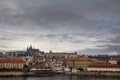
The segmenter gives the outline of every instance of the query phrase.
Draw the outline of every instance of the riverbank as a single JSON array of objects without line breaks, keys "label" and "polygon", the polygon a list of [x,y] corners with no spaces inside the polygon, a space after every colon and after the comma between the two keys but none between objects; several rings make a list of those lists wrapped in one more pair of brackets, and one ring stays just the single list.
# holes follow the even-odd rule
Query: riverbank
[{"label": "riverbank", "polygon": [[17,76],[9,77],[0,77],[0,80],[57,80],[55,79],[60,80],[120,80],[120,77],[102,77],[88,76],[81,76],[71,75],[57,74],[55,76],[41,77],[37,76],[39,77],[33,76],[26,76],[28,77],[21,76],[15,77]]},{"label": "riverbank", "polygon": [[0,77],[7,77],[20,76],[55,76],[52,74],[36,74],[32,72],[0,72]]},{"label": "riverbank", "polygon": [[[76,72],[78,73],[70,72],[66,72],[64,73],[60,73],[66,75],[71,75],[84,76],[102,76],[115,77],[120,77],[120,71],[119,73],[117,72]],[[35,74],[32,72],[0,72],[0,77],[6,77],[10,76],[8,77],[15,76],[55,76],[53,75],[47,75],[39,74]],[[59,75],[57,74],[56,74],[54,75]]]},{"label": "riverbank", "polygon": [[70,72],[65,72],[66,75],[73,75],[86,76],[105,76],[116,77],[120,77],[120,72],[76,72],[78,73]]}]

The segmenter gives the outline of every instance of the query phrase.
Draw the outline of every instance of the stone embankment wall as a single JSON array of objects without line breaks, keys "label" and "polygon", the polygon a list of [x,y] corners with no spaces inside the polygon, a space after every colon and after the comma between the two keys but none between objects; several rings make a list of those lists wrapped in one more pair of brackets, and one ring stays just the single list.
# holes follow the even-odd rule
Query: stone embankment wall
[{"label": "stone embankment wall", "polygon": [[29,72],[0,72],[0,76],[26,76],[33,75],[33,73]]},{"label": "stone embankment wall", "polygon": [[[108,76],[113,77],[111,76],[115,77],[114,76],[120,77],[120,72],[65,72],[66,75],[73,75],[86,76]],[[0,72],[0,77],[3,76],[41,76],[36,74],[35,74],[32,72]],[[63,74],[62,72],[61,74]]]},{"label": "stone embankment wall", "polygon": [[120,77],[120,72],[75,72],[77,73],[69,72],[64,73],[66,74],[75,75],[88,76],[116,76]]}]

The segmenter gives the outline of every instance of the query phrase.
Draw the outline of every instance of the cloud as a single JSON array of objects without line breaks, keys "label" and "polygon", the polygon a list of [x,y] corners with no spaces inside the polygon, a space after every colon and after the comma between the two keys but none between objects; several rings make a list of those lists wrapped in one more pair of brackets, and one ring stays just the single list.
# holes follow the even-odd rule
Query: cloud
[{"label": "cloud", "polygon": [[[117,53],[114,49],[114,51],[112,51],[109,49],[105,50],[107,49],[91,49],[90,48],[86,49],[77,51],[79,55],[119,55],[118,50]],[[110,51],[109,52],[109,50],[110,50]]]},{"label": "cloud", "polygon": [[[112,45],[108,44],[110,45],[103,45],[105,51],[106,49],[107,53],[105,54],[108,54],[112,52],[115,52],[116,54],[120,54],[120,50],[119,47],[120,49],[120,44],[110,44]],[[101,47],[102,47],[102,46],[101,45]]]},{"label": "cloud", "polygon": [[[14,29],[15,27],[14,26],[19,26],[18,29],[20,28],[25,29],[33,29],[33,25],[35,30],[40,29],[48,30],[48,29],[52,31],[52,30],[65,29],[65,32],[69,27],[71,31],[71,29],[78,30],[85,27],[88,29],[94,28],[95,25],[95,28],[100,21],[101,23],[104,22],[105,22],[104,18],[100,15],[99,14],[103,13],[107,13],[105,12],[101,11],[101,12],[96,11],[98,10],[94,10],[95,7],[95,9],[99,8],[103,9],[101,5],[96,6],[96,5],[91,6],[93,5],[91,4],[99,4],[99,3],[103,4],[103,2],[105,2],[104,5],[110,5],[112,3],[109,1],[109,4],[107,4],[108,2],[107,2],[103,0],[102,1],[94,0],[94,2],[88,1],[88,2],[80,0],[78,0],[72,1],[74,0],[67,1],[69,0],[63,1],[56,1],[53,3],[50,2],[52,1],[46,1],[48,0],[43,1],[39,0],[41,1],[35,0],[36,1],[30,0],[28,5],[28,1],[21,1],[15,0],[10,2],[10,0],[6,1],[1,1],[7,4],[9,4],[7,10],[5,9],[7,8],[2,8],[2,10],[1,12],[5,14],[1,16],[1,21],[3,24],[12,25]],[[12,10],[18,10],[18,12],[16,12],[16,14],[9,12],[15,12]],[[89,10],[85,10],[86,8],[91,9]],[[104,21],[102,21],[102,22],[100,20],[100,18]],[[40,5],[40,4],[45,4],[41,6]],[[81,7],[85,7],[85,8],[81,8]],[[61,6],[61,4],[62,4],[64,5]],[[85,12],[88,11],[89,13]],[[21,3],[25,2],[24,3],[24,4]],[[60,5],[56,5],[57,4],[58,4]],[[78,6],[73,6],[76,5]],[[109,14],[105,14],[107,15]],[[83,4],[85,5],[82,5]],[[15,7],[12,7],[13,6]],[[66,27],[63,27],[64,26]]]},{"label": "cloud", "polygon": [[[114,52],[119,53],[119,49],[118,51],[120,40],[119,42],[120,34],[120,18],[120,11],[119,9],[120,5],[120,1],[118,0],[90,0],[92,1],[84,0],[28,0],[0,0],[0,41],[2,42],[1,47],[1,49],[3,45],[9,44],[8,47],[14,47],[11,49],[18,49],[21,47],[25,49],[27,45],[32,44],[44,50],[51,49],[58,51],[64,51],[81,50],[85,51],[87,50],[90,54],[89,50],[95,50],[96,54],[98,50],[98,52],[107,53]],[[66,48],[63,47],[65,46]]]},{"label": "cloud", "polygon": [[120,36],[119,33],[117,37],[116,35],[115,37],[111,39],[111,43],[118,44],[120,43]]}]

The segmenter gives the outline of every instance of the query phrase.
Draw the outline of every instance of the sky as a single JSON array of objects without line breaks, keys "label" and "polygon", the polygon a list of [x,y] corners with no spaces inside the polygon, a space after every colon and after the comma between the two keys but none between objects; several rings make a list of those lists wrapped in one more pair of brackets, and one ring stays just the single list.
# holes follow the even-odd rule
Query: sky
[{"label": "sky", "polygon": [[120,4],[120,0],[0,0],[0,51],[24,50],[26,50],[27,46],[33,45],[32,46],[46,52],[50,50],[57,52],[62,52],[77,51],[79,55],[80,54],[91,55],[104,54],[113,55],[120,54]]}]

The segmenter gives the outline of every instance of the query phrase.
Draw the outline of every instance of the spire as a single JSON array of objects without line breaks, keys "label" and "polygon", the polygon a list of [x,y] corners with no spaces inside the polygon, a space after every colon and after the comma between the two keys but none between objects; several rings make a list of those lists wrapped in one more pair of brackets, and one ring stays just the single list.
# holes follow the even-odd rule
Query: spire
[{"label": "spire", "polygon": [[27,45],[27,52],[29,50]]},{"label": "spire", "polygon": [[49,53],[52,53],[52,50],[50,50]]},{"label": "spire", "polygon": [[32,50],[32,46],[31,44],[29,49]]}]

